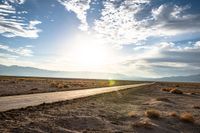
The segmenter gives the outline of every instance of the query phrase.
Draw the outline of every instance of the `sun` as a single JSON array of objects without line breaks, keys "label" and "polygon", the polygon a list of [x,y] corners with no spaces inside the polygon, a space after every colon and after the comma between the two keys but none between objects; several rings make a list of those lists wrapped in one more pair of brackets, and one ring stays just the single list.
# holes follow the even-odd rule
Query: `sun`
[{"label": "sun", "polygon": [[73,42],[71,49],[69,50],[69,54],[72,61],[72,62],[78,66],[83,67],[89,67],[87,68],[96,67],[100,67],[105,65],[110,62],[108,60],[110,52],[106,46],[107,45],[104,45],[103,41],[95,38],[93,36],[83,35],[78,35]]}]

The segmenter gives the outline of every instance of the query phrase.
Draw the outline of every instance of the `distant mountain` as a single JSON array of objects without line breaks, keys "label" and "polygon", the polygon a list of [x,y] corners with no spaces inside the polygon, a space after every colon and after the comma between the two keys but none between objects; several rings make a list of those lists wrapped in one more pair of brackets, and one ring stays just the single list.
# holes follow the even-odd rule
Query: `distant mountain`
[{"label": "distant mountain", "polygon": [[1,65],[0,63],[0,75],[13,76],[25,76],[44,77],[49,77],[68,78],[76,78],[95,79],[115,79],[132,80],[151,81],[160,81],[179,82],[200,82],[200,74],[197,75],[181,76],[166,77],[160,78],[149,78],[133,77],[129,77],[125,75],[121,74],[111,73],[91,72],[77,71],[55,71],[40,69],[32,67],[25,67],[13,65],[14,66],[9,66]]},{"label": "distant mountain", "polygon": [[200,74],[196,75],[192,75],[186,76],[180,76],[166,77],[156,79],[152,79],[150,80],[158,81],[162,81],[177,82],[200,82]]},{"label": "distant mountain", "polygon": [[126,75],[113,73],[109,73],[93,72],[86,72],[78,71],[74,72],[68,71],[55,71],[40,69],[31,67],[27,67],[17,66],[16,65],[10,66],[0,65],[0,75],[13,76],[26,76],[43,77],[52,77],[69,78],[80,78],[97,79],[128,79],[128,77]]}]

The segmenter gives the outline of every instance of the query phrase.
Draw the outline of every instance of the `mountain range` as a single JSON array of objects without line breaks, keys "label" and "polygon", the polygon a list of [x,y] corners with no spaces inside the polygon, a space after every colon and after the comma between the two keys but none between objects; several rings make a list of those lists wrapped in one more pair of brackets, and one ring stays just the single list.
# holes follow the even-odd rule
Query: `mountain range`
[{"label": "mountain range", "polygon": [[42,77],[49,77],[66,78],[78,78],[95,79],[127,79],[127,76],[122,74],[111,73],[95,72],[77,71],[56,71],[40,69],[32,67],[28,67],[16,66],[17,65],[10,66],[0,65],[0,75],[11,76],[25,76]]},{"label": "mountain range", "polygon": [[195,75],[183,76],[164,77],[162,78],[149,78],[133,77],[129,77],[126,75],[114,73],[93,72],[77,71],[56,71],[40,69],[32,67],[25,67],[13,65],[13,66],[0,65],[0,75],[11,76],[25,76],[44,77],[48,77],[67,78],[76,78],[95,79],[113,79],[132,80],[139,80],[158,81],[179,82],[200,82],[200,74]]},{"label": "mountain range", "polygon": [[200,74],[196,74],[198,75],[194,75],[182,76],[178,76],[166,77],[155,79],[153,80],[156,81],[161,81],[176,82],[200,82]]}]

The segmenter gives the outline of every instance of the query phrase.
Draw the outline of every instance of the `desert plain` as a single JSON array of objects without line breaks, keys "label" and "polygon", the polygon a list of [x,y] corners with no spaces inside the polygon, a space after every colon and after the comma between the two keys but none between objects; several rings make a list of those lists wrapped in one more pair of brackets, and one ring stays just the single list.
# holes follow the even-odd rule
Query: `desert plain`
[{"label": "desert plain", "polygon": [[[61,132],[68,133],[80,133],[78,132],[91,133],[95,132],[98,133],[152,133],[200,133],[200,83],[189,83],[181,82],[183,83],[169,82],[156,82],[153,84],[124,90],[82,98],[72,100],[46,104],[45,103],[38,106],[34,106],[18,109],[9,110],[4,112],[0,112],[0,132],[29,132],[40,133],[53,132],[57,133]],[[81,89],[121,85],[145,83],[140,81],[95,80],[87,79],[65,79],[18,77],[6,77],[4,76],[0,78],[0,97],[16,95],[39,93],[74,90]]]}]

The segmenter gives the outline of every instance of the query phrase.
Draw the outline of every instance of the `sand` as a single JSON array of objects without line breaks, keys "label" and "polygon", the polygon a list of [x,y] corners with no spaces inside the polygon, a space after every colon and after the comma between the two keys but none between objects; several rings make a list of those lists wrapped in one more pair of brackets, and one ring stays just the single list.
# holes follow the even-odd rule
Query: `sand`
[{"label": "sand", "polygon": [[[74,100],[61,102],[50,104],[43,104],[39,106],[16,110],[7,111],[7,112],[0,113],[0,132],[34,132],[38,133],[51,132],[64,132],[68,133],[85,132],[113,132],[118,133],[122,132],[149,133],[188,133],[200,133],[200,107],[200,84],[180,83],[166,83],[157,83],[153,85],[143,87],[139,87],[131,89],[115,92]],[[180,115],[185,112],[190,113],[195,121],[185,121],[180,119]],[[175,87],[183,92],[183,94],[175,94],[160,90],[164,88],[173,88]],[[159,111],[159,117],[150,117],[144,114],[145,112],[150,110]]]}]

